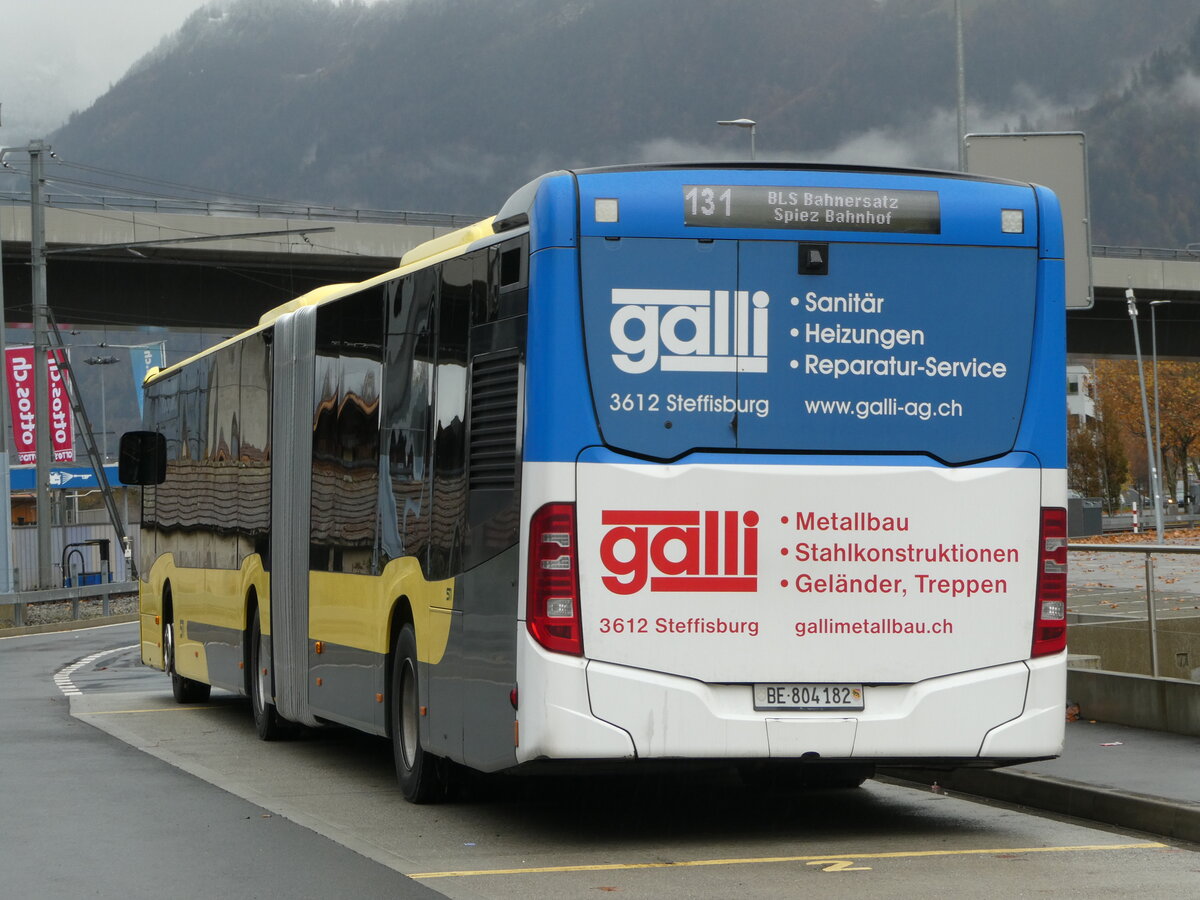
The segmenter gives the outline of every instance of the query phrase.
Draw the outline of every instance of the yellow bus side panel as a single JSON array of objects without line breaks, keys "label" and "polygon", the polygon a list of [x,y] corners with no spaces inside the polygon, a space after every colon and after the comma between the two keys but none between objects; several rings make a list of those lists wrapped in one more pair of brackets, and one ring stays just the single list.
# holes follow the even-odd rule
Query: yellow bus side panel
[{"label": "yellow bus side panel", "polygon": [[209,684],[209,677],[203,642],[189,638],[188,629],[189,622],[218,626],[241,632],[248,628],[248,598],[252,591],[258,595],[264,632],[269,633],[269,576],[262,569],[261,559],[255,554],[246,558],[240,570],[177,567],[172,554],[164,554],[156,559],[145,581],[139,587],[140,624],[143,662],[161,670],[164,666],[162,646],[163,591],[170,585],[172,613],[176,626],[176,670],[182,675]]},{"label": "yellow bus side panel", "polygon": [[139,611],[141,658],[143,664],[160,670],[164,669],[162,644],[161,605],[161,592],[155,591],[150,582],[142,581],[139,585]]},{"label": "yellow bus side panel", "polygon": [[407,598],[412,611],[420,661],[437,664],[444,655],[449,636],[451,617],[445,613],[453,609],[454,579],[431,582],[425,580],[415,559],[408,558],[390,561],[380,576],[351,575],[339,573],[311,572],[309,581],[310,595],[309,638],[386,655],[392,650],[389,644],[391,622],[402,598]]}]

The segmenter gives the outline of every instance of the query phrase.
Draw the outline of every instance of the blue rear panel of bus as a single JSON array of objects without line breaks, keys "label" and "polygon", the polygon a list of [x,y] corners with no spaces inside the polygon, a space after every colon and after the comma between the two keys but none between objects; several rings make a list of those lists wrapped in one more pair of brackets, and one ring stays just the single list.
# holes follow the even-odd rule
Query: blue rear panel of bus
[{"label": "blue rear panel of bus", "polygon": [[[1063,465],[1060,436],[1053,434],[1053,398],[1030,380],[1035,352],[1061,334],[1061,301],[1047,296],[1039,317],[1039,280],[1061,261],[1061,234],[1051,195],[1017,184],[896,173],[670,169],[644,172],[601,172],[557,179],[542,206],[556,210],[533,246],[569,244],[566,209],[578,215],[578,272],[586,371],[572,365],[555,377],[585,376],[594,407],[594,425],[582,420],[577,434],[551,437],[531,430],[526,459],[569,459],[595,435],[603,445],[651,461],[675,460],[694,452],[760,451],[823,454],[917,454],[953,466],[994,459],[1019,448],[1038,452],[1041,465]],[[805,196],[830,203],[894,202],[922,198],[918,219],[827,228],[823,217],[856,213],[818,205],[806,213],[817,221],[759,228],[785,216],[803,217]],[[743,191],[725,224],[708,224],[692,194],[706,184],[715,195],[730,187]],[[615,201],[616,221],[596,221],[597,202]],[[814,273],[804,267],[814,252],[822,264]],[[558,383],[555,393],[584,386]],[[790,206],[768,200],[801,198]]]}]

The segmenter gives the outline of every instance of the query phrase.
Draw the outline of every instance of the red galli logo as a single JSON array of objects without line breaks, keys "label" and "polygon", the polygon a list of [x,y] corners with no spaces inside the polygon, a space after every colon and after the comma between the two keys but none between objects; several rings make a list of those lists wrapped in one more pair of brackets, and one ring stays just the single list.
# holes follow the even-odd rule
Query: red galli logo
[{"label": "red galli logo", "polygon": [[600,561],[609,574],[601,577],[605,587],[615,594],[632,595],[648,587],[651,592],[697,593],[702,592],[740,592],[757,590],[759,513],[753,511],[711,510],[606,510],[602,512],[602,524],[606,530],[600,545]]}]

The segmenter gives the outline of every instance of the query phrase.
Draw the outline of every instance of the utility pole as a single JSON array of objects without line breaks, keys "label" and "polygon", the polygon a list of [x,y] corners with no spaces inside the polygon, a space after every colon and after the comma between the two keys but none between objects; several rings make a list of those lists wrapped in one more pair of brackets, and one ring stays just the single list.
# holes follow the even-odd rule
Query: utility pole
[{"label": "utility pole", "polygon": [[[6,316],[4,297],[3,258],[3,234],[0,228],[0,364],[6,368],[5,376],[0,382],[0,593],[13,592],[11,548],[11,531],[12,517],[10,471],[8,438],[9,405],[7,383]],[[4,155],[0,150],[0,161]]]},{"label": "utility pole", "polygon": [[49,347],[48,334],[45,232],[45,215],[42,199],[42,153],[50,153],[50,146],[41,141],[31,141],[27,148],[30,160],[31,196],[31,233],[30,237],[32,288],[32,314],[34,330],[34,398],[36,438],[36,490],[38,569],[38,588],[45,589],[52,588],[53,574],[51,555],[51,522],[49,484],[51,457],[48,368],[47,355]]}]

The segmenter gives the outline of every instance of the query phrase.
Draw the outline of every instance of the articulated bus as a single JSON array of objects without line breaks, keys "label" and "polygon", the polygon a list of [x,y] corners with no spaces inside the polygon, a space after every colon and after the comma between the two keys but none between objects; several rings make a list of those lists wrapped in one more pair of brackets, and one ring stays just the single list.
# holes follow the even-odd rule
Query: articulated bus
[{"label": "articulated bus", "polygon": [[1064,732],[1066,555],[1063,241],[1057,199],[1039,186],[932,171],[752,164],[618,167],[548,173],[513,194],[495,217],[421,245],[376,279],[321,288],[266,314],[256,328],[147,378],[145,430],[124,437],[123,481],[144,484],[141,562],[141,659],[169,673],[177,701],[201,701],[213,686],[248,696],[259,736],[269,740],[298,727],[336,724],[391,738],[402,793],[417,803],[441,799],[460,771],[529,773],[602,765],[717,763],[756,777],[857,785],[879,765],[996,766],[1059,754]]}]

